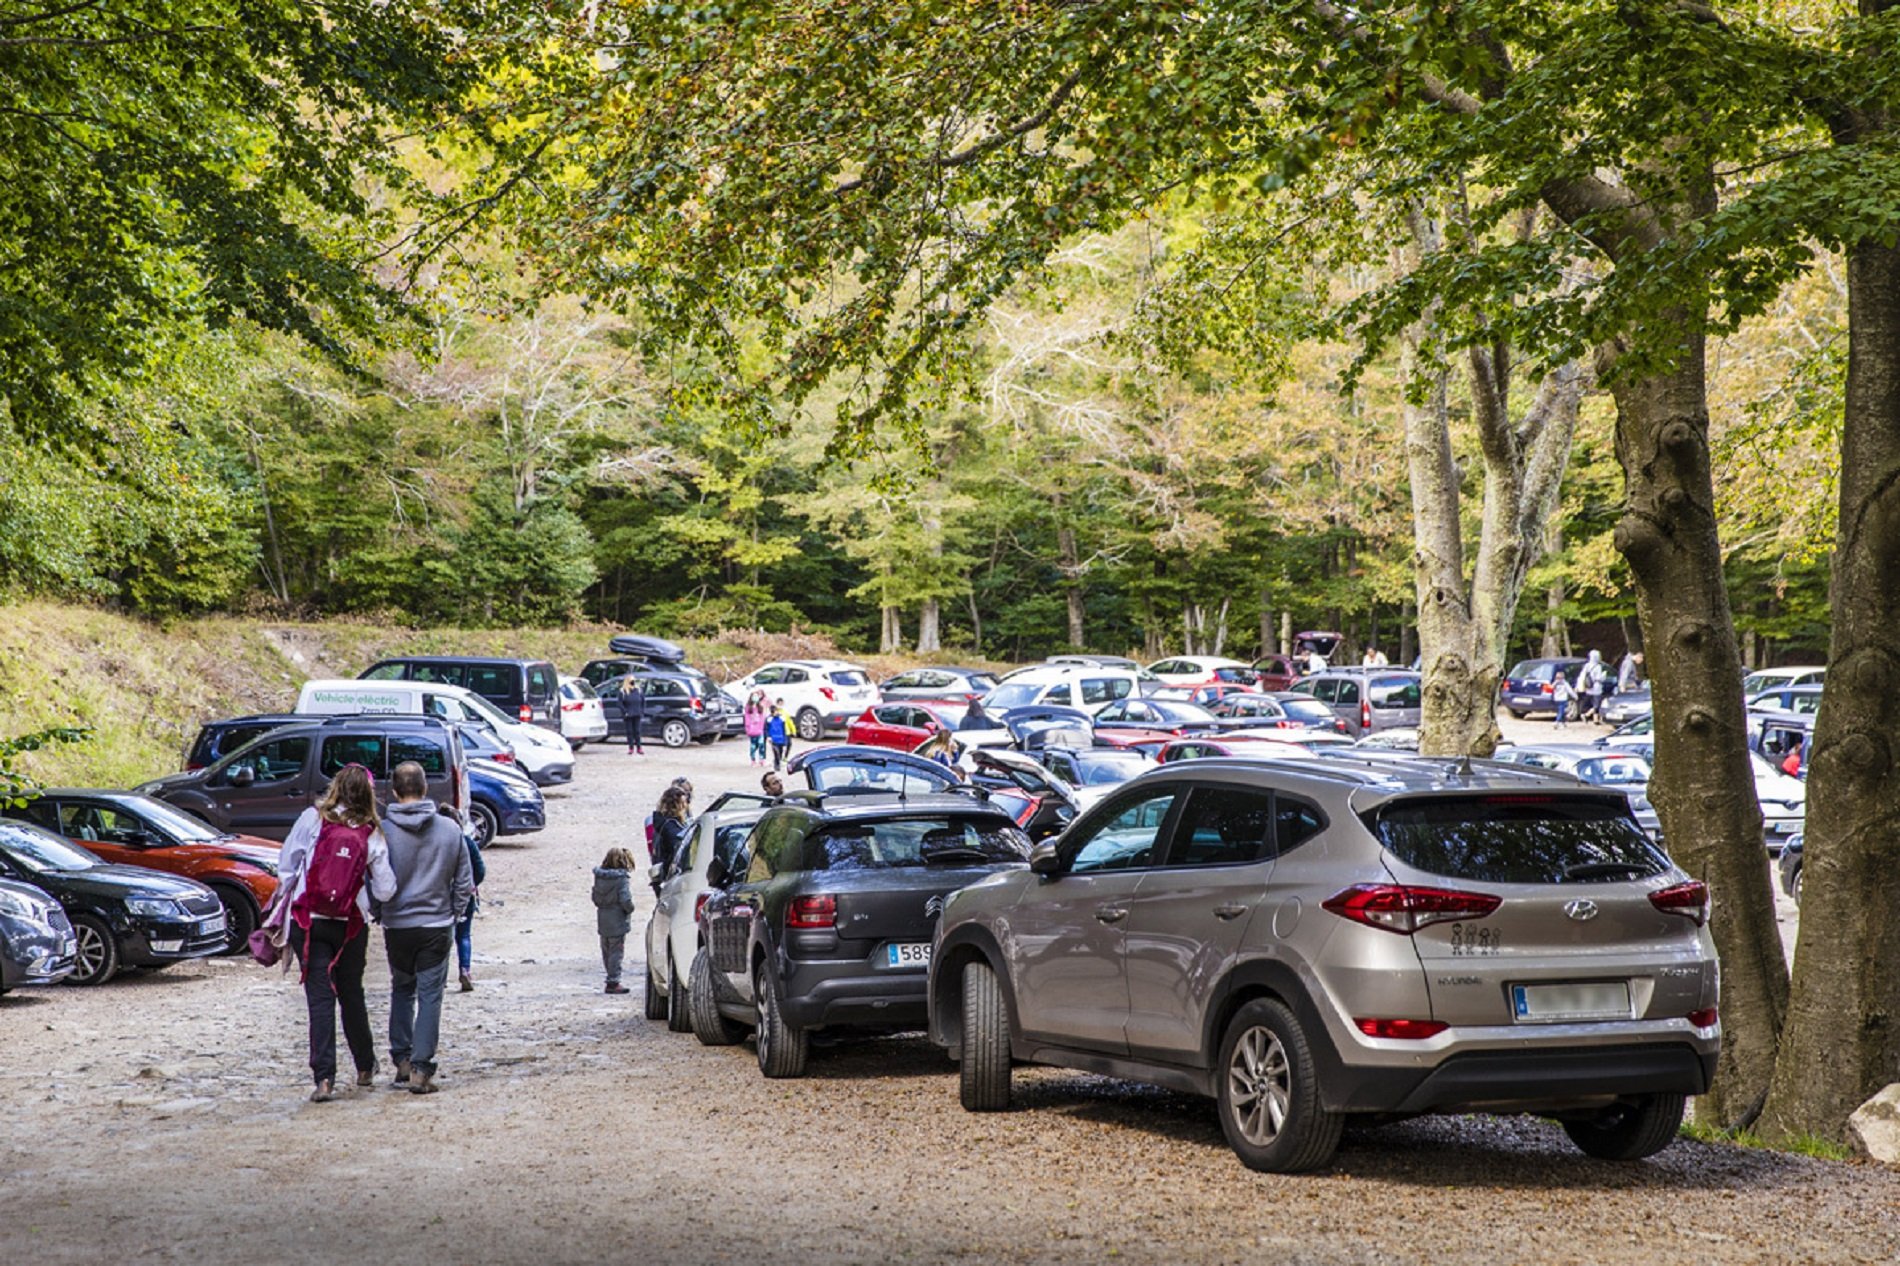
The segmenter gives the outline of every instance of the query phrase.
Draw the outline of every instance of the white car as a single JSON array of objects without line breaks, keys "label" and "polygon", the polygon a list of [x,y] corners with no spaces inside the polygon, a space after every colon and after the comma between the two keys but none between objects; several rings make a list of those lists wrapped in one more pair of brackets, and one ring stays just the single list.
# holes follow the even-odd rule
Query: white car
[{"label": "white car", "polygon": [[1233,676],[1223,678],[1217,675],[1217,669],[1237,669],[1251,672],[1250,665],[1241,661],[1219,657],[1197,656],[1180,656],[1158,661],[1148,666],[1147,671],[1168,685],[1188,687],[1210,684],[1220,680],[1242,680]]},{"label": "white car", "polygon": [[764,692],[768,707],[781,701],[794,723],[798,737],[808,742],[842,731],[868,707],[881,701],[879,693],[869,673],[861,666],[838,660],[796,660],[770,662],[748,675],[726,685],[725,692],[743,702],[755,688]]},{"label": "white car", "polygon": [[736,795],[723,807],[710,808],[695,819],[688,836],[686,865],[678,872],[667,876],[658,865],[649,873],[662,881],[654,910],[645,932],[646,982],[644,994],[645,1016],[652,1020],[667,1019],[670,1031],[688,1032],[687,977],[701,944],[698,910],[709,890],[708,869],[715,856],[722,858],[728,873],[738,870],[753,828],[767,808],[761,799]]},{"label": "white car", "polygon": [[1823,685],[1826,672],[1826,666],[1812,665],[1762,669],[1747,674],[1743,679],[1742,692],[1745,698],[1751,698],[1762,692],[1779,688],[1803,685]]},{"label": "white car", "polygon": [[982,699],[985,712],[1000,718],[1014,709],[1036,705],[1054,705],[1091,711],[1103,705],[1141,693],[1142,674],[1136,671],[1082,664],[1041,665],[1008,675]]},{"label": "white car", "polygon": [[578,677],[561,676],[559,680],[561,733],[575,750],[590,741],[604,740],[608,735],[609,728],[602,701],[590,683]]},{"label": "white car", "polygon": [[304,683],[294,713],[326,715],[365,713],[401,715],[433,715],[453,723],[473,723],[489,727],[512,752],[524,771],[539,787],[566,783],[572,780],[575,757],[567,740],[544,727],[510,717],[482,696],[460,686],[416,681],[371,679],[319,679]]},{"label": "white car", "polygon": [[1764,841],[1769,852],[1777,857],[1789,838],[1803,833],[1805,820],[1806,783],[1783,772],[1770,760],[1758,752],[1750,752],[1751,764],[1755,777],[1757,797],[1764,820]]}]

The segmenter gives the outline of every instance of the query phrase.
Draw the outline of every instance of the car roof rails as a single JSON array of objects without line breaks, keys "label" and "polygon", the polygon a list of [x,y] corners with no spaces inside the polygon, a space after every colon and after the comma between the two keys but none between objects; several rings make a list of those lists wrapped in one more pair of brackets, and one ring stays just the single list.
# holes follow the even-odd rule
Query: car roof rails
[{"label": "car roof rails", "polygon": [[444,718],[430,715],[404,713],[356,712],[358,713],[331,714],[317,718],[323,727],[358,724],[366,720],[408,726],[448,728],[450,723]]}]

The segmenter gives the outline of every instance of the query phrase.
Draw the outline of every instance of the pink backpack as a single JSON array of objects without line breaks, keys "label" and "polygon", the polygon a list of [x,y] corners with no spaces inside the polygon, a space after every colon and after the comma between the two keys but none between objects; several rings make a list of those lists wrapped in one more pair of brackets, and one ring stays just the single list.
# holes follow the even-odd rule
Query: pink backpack
[{"label": "pink backpack", "polygon": [[375,828],[370,825],[357,827],[324,821],[305,867],[304,886],[293,907],[293,912],[309,917],[348,920],[358,915],[357,899],[367,876],[369,861],[369,839]]}]

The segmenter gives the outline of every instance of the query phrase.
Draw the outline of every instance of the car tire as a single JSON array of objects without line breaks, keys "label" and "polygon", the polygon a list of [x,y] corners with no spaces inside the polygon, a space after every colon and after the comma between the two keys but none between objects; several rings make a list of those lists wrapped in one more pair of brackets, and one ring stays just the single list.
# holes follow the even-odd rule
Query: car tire
[{"label": "car tire", "polygon": [[227,928],[225,955],[248,952],[248,940],[258,921],[258,913],[248,893],[229,885],[213,884],[212,888],[224,909]]},{"label": "car tire", "polygon": [[667,993],[665,998],[667,1027],[670,1032],[685,1033],[691,1029],[685,985],[678,973],[670,949],[667,954]]},{"label": "car tire", "polygon": [[822,719],[814,708],[807,707],[797,713],[795,722],[798,737],[807,742],[815,742],[823,736]]},{"label": "car tire", "polygon": [[571,751],[577,752],[586,746],[589,740],[582,738],[569,739]]},{"label": "car tire", "polygon": [[968,964],[962,975],[962,1031],[959,1054],[960,1100],[964,1109],[973,1112],[1005,1111],[1010,1107],[1011,1083],[1010,1029],[1006,1002],[994,971],[987,961]]},{"label": "car tire", "polygon": [[1226,1026],[1217,1060],[1218,1114],[1225,1137],[1244,1165],[1258,1172],[1302,1173],[1325,1166],[1335,1154],[1343,1131],[1344,1114],[1326,1110],[1319,1093],[1317,1067],[1307,1038],[1292,1011],[1276,999],[1257,999],[1244,1005]]},{"label": "car tire", "polygon": [[1801,903],[1804,877],[1804,866],[1797,864],[1793,869],[1788,885],[1789,895],[1793,902],[1799,907]]},{"label": "car tire", "polygon": [[711,745],[716,743],[721,737],[720,733],[715,731],[699,736],[696,741],[703,745]]},{"label": "car tire", "polygon": [[78,946],[77,964],[73,973],[67,979],[69,983],[84,987],[104,984],[118,973],[120,966],[119,951],[111,930],[104,921],[89,913],[73,916],[72,922]]},{"label": "car tire", "polygon": [[1514,709],[1507,708],[1506,710],[1513,719],[1519,721],[1525,720],[1528,714],[1525,712]]},{"label": "car tire", "polygon": [[1563,1130],[1581,1151],[1597,1160],[1632,1161],[1646,1158],[1663,1150],[1678,1135],[1685,1112],[1686,1096],[1679,1094],[1642,1095],[1635,1104],[1613,1110],[1604,1117],[1592,1120],[1571,1120],[1562,1122]]},{"label": "car tire", "polygon": [[684,748],[691,740],[691,731],[684,721],[677,720],[669,720],[661,727],[661,740],[669,748]]},{"label": "car tire", "polygon": [[754,974],[754,993],[760,1019],[756,1037],[758,1063],[763,1076],[772,1079],[801,1078],[805,1073],[809,1055],[809,1032],[785,1022],[775,990],[762,965]]},{"label": "car tire", "polygon": [[687,1003],[690,1026],[699,1043],[708,1046],[732,1046],[744,1039],[745,1026],[724,1016],[718,1009],[714,988],[710,958],[703,948],[696,954],[689,972]]},{"label": "car tire", "polygon": [[644,973],[643,1002],[644,1017],[650,1021],[663,1021],[669,1018],[668,999],[659,992],[655,978],[654,968],[649,957]]},{"label": "car tire", "polygon": [[470,819],[475,832],[477,848],[483,851],[490,845],[499,833],[499,818],[493,809],[479,801],[472,801],[470,807]]}]

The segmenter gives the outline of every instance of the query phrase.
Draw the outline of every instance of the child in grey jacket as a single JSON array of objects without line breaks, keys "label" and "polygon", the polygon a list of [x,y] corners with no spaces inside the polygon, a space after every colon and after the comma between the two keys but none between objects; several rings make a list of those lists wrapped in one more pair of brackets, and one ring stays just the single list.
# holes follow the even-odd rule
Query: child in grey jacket
[{"label": "child in grey jacket", "polygon": [[625,942],[631,928],[634,903],[630,878],[637,862],[625,848],[614,848],[607,853],[600,867],[595,868],[592,898],[597,908],[597,924],[606,976],[605,994],[623,994],[630,992],[621,982]]}]

